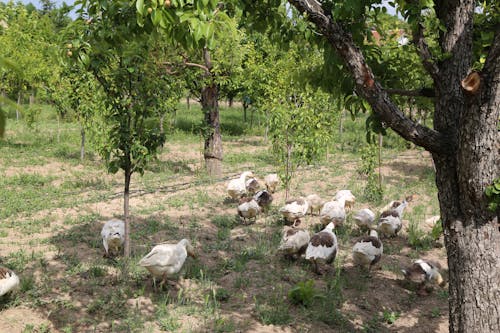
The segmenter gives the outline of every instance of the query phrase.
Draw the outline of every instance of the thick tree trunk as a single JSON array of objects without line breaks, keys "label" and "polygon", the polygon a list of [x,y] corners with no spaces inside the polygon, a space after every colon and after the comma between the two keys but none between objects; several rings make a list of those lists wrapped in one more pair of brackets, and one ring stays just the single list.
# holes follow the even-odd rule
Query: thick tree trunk
[{"label": "thick tree trunk", "polygon": [[432,152],[436,173],[436,180],[448,258],[449,274],[449,312],[450,332],[500,332],[500,234],[497,215],[487,209],[487,199],[484,193],[486,187],[500,174],[500,140],[497,127],[500,113],[500,33],[498,27],[480,76],[479,91],[466,92],[461,86],[462,80],[469,74],[473,61],[473,20],[475,5],[473,0],[434,1],[436,15],[445,28],[440,31],[439,42],[440,52],[450,55],[438,61],[434,59],[424,37],[423,26],[419,25],[414,33],[414,42],[420,54],[423,65],[434,81],[435,97],[434,129],[429,129],[404,116],[388,97],[386,92],[376,80],[363,55],[341,23],[336,21],[318,0],[289,0],[299,11],[308,13],[308,19],[313,22],[344,61],[356,84],[356,92],[370,103],[374,112],[390,127],[406,139]]},{"label": "thick tree trunk", "polygon": [[[206,168],[209,175],[213,177],[220,177],[222,173],[222,162],[223,154],[219,115],[218,96],[218,85],[212,81],[203,88],[201,94],[201,104],[204,115],[205,128],[204,139],[204,156]],[[208,49],[204,48],[203,53],[206,67],[210,70],[212,66]],[[208,71],[206,76],[211,78],[212,74]]]},{"label": "thick tree trunk", "polygon": [[125,175],[124,196],[124,215],[125,231],[124,254],[125,258],[129,258],[131,250],[130,241],[130,230],[129,207],[129,199],[130,189],[131,175],[131,170],[124,170]]}]

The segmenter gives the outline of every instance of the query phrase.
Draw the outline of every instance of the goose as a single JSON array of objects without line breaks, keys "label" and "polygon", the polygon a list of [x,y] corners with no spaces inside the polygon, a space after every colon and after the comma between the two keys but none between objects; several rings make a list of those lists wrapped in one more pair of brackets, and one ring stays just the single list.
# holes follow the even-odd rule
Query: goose
[{"label": "goose", "polygon": [[113,219],[106,222],[103,227],[101,231],[101,235],[105,252],[105,256],[113,255],[117,255],[124,242],[125,238],[124,236],[125,232],[124,221],[117,219]]},{"label": "goose", "polygon": [[240,203],[237,208],[238,214],[243,220],[245,223],[252,218],[255,223],[258,214],[260,213],[261,209],[261,208],[258,203],[254,198],[241,198]]},{"label": "goose", "polygon": [[333,230],[335,226],[333,222],[330,222],[323,230],[313,235],[310,240],[306,249],[305,258],[314,262],[314,269],[317,274],[320,274],[317,261],[318,259],[326,261],[326,263],[331,264],[335,259],[336,255],[338,251],[338,244],[336,236]]},{"label": "goose", "polygon": [[372,227],[375,219],[375,213],[369,209],[365,208],[358,211],[353,215],[353,219],[354,219],[356,225],[361,229],[368,229]]},{"label": "goose", "polygon": [[396,236],[399,231],[401,230],[402,226],[402,217],[404,209],[407,205],[407,201],[404,201],[395,208],[388,210],[384,211],[380,216],[378,224],[378,228],[379,232],[380,232],[386,236]]},{"label": "goose", "polygon": [[350,190],[339,190],[336,194],[334,198],[335,201],[339,201],[342,198],[344,198],[344,208],[350,210],[354,205],[356,197],[354,196]]},{"label": "goose", "polygon": [[258,204],[262,209],[264,211],[268,211],[271,204],[273,200],[273,197],[271,193],[267,190],[260,190],[255,194],[253,198]]},{"label": "goose", "polygon": [[312,216],[314,212],[316,210],[317,210],[319,214],[325,202],[326,201],[322,200],[320,196],[316,194],[311,194],[306,197],[306,199],[310,206],[310,212]]},{"label": "goose", "polygon": [[402,204],[403,202],[404,201],[409,202],[413,200],[413,195],[409,195],[411,196],[407,196],[404,200],[394,200],[389,203],[381,209],[380,210],[379,212],[382,213],[382,212],[392,210],[396,208]]},{"label": "goose", "polygon": [[265,176],[264,180],[265,180],[266,189],[272,193],[274,193],[279,183],[279,178],[277,174],[275,173],[271,174],[269,174]]},{"label": "goose", "polygon": [[0,296],[2,296],[14,290],[19,286],[19,281],[20,283],[18,276],[11,270],[5,267],[0,266]]},{"label": "goose", "polygon": [[172,276],[180,271],[188,255],[195,258],[194,248],[192,246],[189,240],[183,239],[176,244],[161,244],[154,246],[150,252],[139,261],[138,265],[144,267],[152,274],[154,286],[156,290],[156,278],[161,278],[160,289],[165,282],[168,276]]},{"label": "goose", "polygon": [[236,200],[240,198],[246,194],[246,178],[251,177],[253,177],[253,173],[250,171],[246,171],[241,174],[239,178],[235,179],[233,179],[228,183],[227,190],[228,195],[234,200]]},{"label": "goose", "polygon": [[308,231],[304,229],[291,227],[286,226],[283,231],[281,242],[277,251],[289,257],[299,256],[305,252],[307,247],[310,240],[310,235]]},{"label": "goose", "polygon": [[280,211],[284,218],[288,222],[293,222],[297,219],[304,217],[307,213],[309,207],[309,203],[302,197],[298,197],[300,198],[287,200],[285,204],[280,210]]},{"label": "goose", "polygon": [[260,186],[260,185],[258,181],[255,177],[250,177],[252,178],[247,179],[245,183],[246,190],[247,194],[253,195],[259,190]]},{"label": "goose", "polygon": [[336,227],[340,226],[344,223],[346,218],[346,214],[344,206],[345,202],[344,203],[345,198],[341,197],[339,200],[331,201],[326,202],[323,206],[320,212],[320,220],[323,225],[326,225],[333,221]]},{"label": "goose", "polygon": [[421,260],[423,259],[416,259],[412,265],[408,267],[401,270],[407,280],[411,281],[420,285],[417,293],[421,294],[425,294],[426,292],[423,288],[425,287],[425,283],[428,282],[435,285],[444,286],[445,282],[439,270],[440,269],[440,265],[431,261]]},{"label": "goose", "polygon": [[379,239],[378,234],[376,230],[371,230],[369,236],[365,236],[354,245],[352,253],[354,264],[364,267],[368,266],[368,270],[370,271],[372,266],[376,264],[380,259],[382,255],[383,251],[383,245]]}]

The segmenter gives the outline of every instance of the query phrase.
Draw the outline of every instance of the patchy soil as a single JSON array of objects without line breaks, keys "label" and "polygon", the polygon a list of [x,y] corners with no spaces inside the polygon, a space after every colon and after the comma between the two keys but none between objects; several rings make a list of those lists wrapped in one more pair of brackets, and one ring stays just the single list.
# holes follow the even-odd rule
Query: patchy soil
[{"label": "patchy soil", "polygon": [[[73,195],[75,204],[70,207],[51,207],[29,214],[20,214],[8,218],[1,226],[0,263],[17,268],[24,286],[1,306],[0,332],[20,332],[31,327],[33,332],[217,332],[407,332],[447,332],[447,291],[438,288],[426,296],[418,296],[413,287],[403,281],[399,270],[419,257],[436,261],[446,268],[445,250],[440,246],[418,251],[408,245],[408,221],[415,221],[429,232],[433,224],[429,219],[438,214],[435,191],[432,187],[432,165],[428,154],[417,151],[408,151],[385,159],[381,171],[386,193],[384,203],[377,205],[362,200],[365,179],[356,172],[359,160],[354,156],[332,155],[324,165],[301,168],[294,176],[290,196],[317,194],[328,200],[340,189],[350,188],[358,198],[353,210],[368,207],[376,211],[387,202],[413,194],[414,199],[406,210],[403,231],[397,238],[383,239],[385,254],[369,275],[352,264],[350,252],[359,233],[349,218],[343,230],[337,230],[341,249],[336,262],[323,277],[314,275],[308,262],[287,260],[275,254],[283,225],[277,211],[284,201],[284,191],[280,190],[274,196],[273,209],[252,225],[240,225],[236,216],[236,204],[226,200],[226,180],[234,176],[234,170],[244,170],[250,166],[262,179],[272,166],[243,161],[224,168],[228,170],[221,181],[212,181],[200,176],[201,146],[169,143],[159,159],[175,174],[166,181],[159,170],[145,174],[154,181],[147,184],[136,174],[133,179],[131,200],[132,256],[127,279],[122,276],[123,258],[104,259],[100,231],[106,219],[121,216],[123,203],[120,196],[119,175],[107,176],[109,188],[94,190],[85,188]],[[176,241],[184,237],[192,239],[198,253],[198,259],[187,261],[184,272],[173,287],[158,291],[153,288],[148,273],[134,264],[155,244],[166,241]],[[6,169],[5,178],[25,173],[33,173],[55,178],[52,186],[59,186],[61,177],[91,177],[97,173],[99,166],[87,173],[82,167],[55,160],[46,165]],[[317,296],[309,307],[292,304],[287,294],[298,282],[313,280]],[[259,153],[267,149],[259,137],[226,143],[224,153],[250,155]],[[301,226],[317,230],[318,216],[307,216]],[[102,200],[86,200],[89,194],[102,193]],[[49,221],[36,227],[31,233],[30,221]]]}]

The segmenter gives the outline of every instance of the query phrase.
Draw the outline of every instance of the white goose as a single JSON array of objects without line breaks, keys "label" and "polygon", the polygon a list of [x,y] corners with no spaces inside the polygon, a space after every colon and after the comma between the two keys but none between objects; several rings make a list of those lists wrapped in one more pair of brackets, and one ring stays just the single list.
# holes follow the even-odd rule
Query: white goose
[{"label": "white goose", "polygon": [[371,230],[369,236],[365,236],[354,245],[352,253],[354,264],[364,267],[369,266],[368,270],[370,271],[372,266],[377,263],[380,259],[383,253],[383,245],[378,237],[377,231]]},{"label": "white goose", "polygon": [[344,223],[346,218],[346,214],[344,206],[345,202],[345,198],[341,197],[339,200],[331,201],[325,203],[322,208],[320,212],[320,220],[323,225],[326,225],[332,222],[334,223],[336,227],[340,226]]},{"label": "white goose", "polygon": [[195,256],[194,249],[189,240],[183,239],[176,244],[161,244],[154,246],[150,252],[139,261],[139,265],[146,268],[153,276],[153,282],[156,289],[156,278],[161,278],[160,288],[166,281],[167,277],[177,273],[180,271],[188,255],[194,258]]},{"label": "white goose", "polygon": [[258,214],[260,213],[261,209],[261,208],[258,203],[254,198],[242,198],[241,200],[240,198],[240,203],[237,208],[238,214],[243,220],[245,224],[248,220],[253,219],[253,222],[255,222]]},{"label": "white goose", "polygon": [[404,209],[407,205],[407,201],[403,201],[400,205],[393,209],[384,211],[380,216],[378,224],[378,228],[379,232],[380,232],[386,236],[396,236],[399,231],[401,230],[402,226],[402,218]]},{"label": "white goose", "polygon": [[11,270],[0,266],[0,296],[2,296],[12,291],[18,287],[20,282],[18,276]]},{"label": "white goose", "polygon": [[236,200],[240,198],[246,194],[246,179],[249,177],[253,177],[253,173],[250,171],[246,171],[241,174],[239,178],[235,179],[233,179],[228,183],[227,190],[228,195],[234,200]]},{"label": "white goose", "polygon": [[350,190],[339,190],[336,194],[334,198],[335,201],[339,201],[342,197],[344,200],[344,208],[350,210],[354,205],[356,198],[352,193]]},{"label": "white goose", "polygon": [[353,219],[354,219],[356,225],[361,229],[368,229],[372,227],[374,223],[375,219],[375,213],[369,209],[365,208],[358,211],[353,215]]},{"label": "white goose", "polygon": [[113,219],[106,222],[103,227],[101,231],[101,236],[103,241],[103,245],[107,256],[111,255],[118,255],[121,248],[124,242],[125,238],[125,230],[124,221],[117,219]]},{"label": "white goose", "polygon": [[313,215],[314,211],[318,211],[318,215],[319,214],[325,202],[319,195],[315,194],[311,194],[306,197],[307,202],[309,203],[309,207],[311,215]]},{"label": "white goose", "polygon": [[331,222],[321,231],[313,235],[310,240],[306,250],[305,258],[314,262],[314,268],[316,273],[320,274],[317,261],[322,260],[326,261],[326,263],[331,264],[335,259],[336,255],[338,251],[338,244],[336,236],[333,230],[335,227],[334,223]]},{"label": "white goose", "polygon": [[287,256],[299,256],[305,252],[307,247],[310,240],[310,235],[308,231],[304,229],[300,228],[285,227],[283,231],[282,238],[278,251],[279,252]]},{"label": "white goose", "polygon": [[286,221],[293,223],[294,221],[303,217],[306,215],[309,207],[309,203],[302,197],[298,197],[300,198],[287,200],[285,204],[280,210],[280,212],[283,216]]},{"label": "white goose", "polygon": [[264,179],[267,190],[273,193],[276,191],[276,187],[278,186],[279,182],[279,178],[277,174],[275,173],[271,174],[266,175]]}]

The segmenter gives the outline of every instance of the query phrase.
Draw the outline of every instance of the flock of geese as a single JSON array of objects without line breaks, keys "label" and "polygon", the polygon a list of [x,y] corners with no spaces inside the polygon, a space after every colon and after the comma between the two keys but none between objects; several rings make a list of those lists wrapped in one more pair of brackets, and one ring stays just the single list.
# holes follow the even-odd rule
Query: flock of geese
[{"label": "flock of geese", "polygon": [[[338,191],[330,201],[326,201],[316,194],[289,200],[279,210],[286,224],[283,230],[281,242],[278,251],[287,257],[297,259],[302,257],[312,262],[315,272],[321,274],[320,263],[331,264],[335,259],[339,249],[339,245],[335,232],[335,228],[342,227],[346,220],[346,211],[352,210],[356,199],[350,190],[343,189]],[[368,233],[356,242],[352,249],[352,258],[355,265],[365,268],[370,272],[373,265],[380,261],[383,253],[383,245],[378,233],[385,237],[396,237],[401,229],[403,213],[412,197],[399,201],[392,201],[381,209],[378,219],[374,212],[367,208],[356,211],[353,215],[353,220],[360,230]],[[279,182],[278,174],[269,174],[264,179],[265,189],[261,189],[257,179],[251,171],[245,171],[237,178],[230,181],[227,187],[227,193],[234,200],[238,200],[237,211],[243,222],[255,221],[259,213],[268,210],[273,199],[272,195],[275,191]],[[438,285],[443,285],[444,281],[440,272],[440,264],[418,258],[410,267],[402,269],[405,278],[419,284],[418,293],[425,293],[424,288],[427,282]],[[300,227],[301,221],[307,214],[314,215],[316,212],[323,229],[315,234],[311,235],[308,229]]]},{"label": "flock of geese", "polygon": [[[333,263],[339,250],[335,228],[341,228],[346,220],[346,210],[351,210],[356,199],[350,190],[339,190],[330,201],[326,201],[316,194],[289,200],[279,210],[286,224],[283,230],[281,242],[277,251],[287,257],[296,259],[303,258],[313,263],[315,273],[322,274],[320,265]],[[360,238],[352,248],[352,257],[354,264],[366,268],[370,272],[373,265],[380,261],[383,251],[383,245],[378,233],[386,237],[395,237],[402,228],[402,216],[410,198],[400,201],[392,201],[382,209],[377,220],[375,213],[366,207],[353,214],[353,220],[359,228],[368,234]],[[264,177],[265,189],[261,189],[260,183],[251,171],[244,171],[239,178],[233,179],[227,184],[227,194],[233,200],[238,202],[237,211],[243,223],[248,224],[256,221],[259,214],[268,211],[273,199],[273,195],[279,184],[278,174],[270,174]],[[183,239],[174,244],[161,243],[156,246],[137,263],[150,272],[153,278],[153,284],[156,290],[156,279],[161,279],[160,288],[172,276],[180,271],[188,256],[195,257],[195,251],[189,240]],[[438,285],[444,285],[439,264],[426,260],[418,259],[409,267],[402,269],[405,278],[419,284],[421,292],[427,282]],[[104,223],[101,233],[105,255],[111,257],[119,255],[124,243],[125,226],[123,220],[113,219]],[[0,266],[0,297],[18,288],[20,278],[10,269]],[[316,214],[323,229],[313,235],[305,228],[300,227],[301,221],[307,214]]]}]

